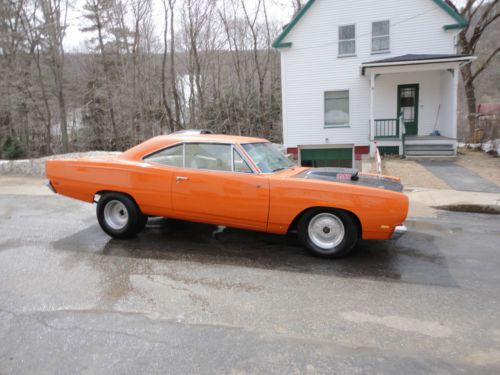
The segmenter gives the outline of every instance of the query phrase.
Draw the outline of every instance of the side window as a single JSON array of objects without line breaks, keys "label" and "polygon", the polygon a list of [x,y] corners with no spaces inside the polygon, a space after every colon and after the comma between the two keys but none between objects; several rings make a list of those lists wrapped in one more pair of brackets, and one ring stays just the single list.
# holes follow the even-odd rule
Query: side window
[{"label": "side window", "polygon": [[324,111],[325,127],[345,126],[349,126],[349,91],[333,91],[324,93]]},{"label": "side window", "polygon": [[355,28],[354,24],[351,25],[339,26],[339,47],[338,56],[354,56],[356,52]]},{"label": "side window", "polygon": [[185,157],[186,157],[185,164],[185,168],[227,171],[232,171],[231,158],[231,145],[227,144],[215,144],[193,143],[186,144]]},{"label": "side window", "polygon": [[158,163],[164,165],[176,167],[183,167],[183,144],[171,147],[158,152],[144,158],[145,161],[150,162]]},{"label": "side window", "polygon": [[377,22],[372,22],[372,53],[380,53],[389,52],[390,46],[390,21],[381,21]]},{"label": "side window", "polygon": [[253,173],[253,172],[246,162],[239,154],[236,150],[233,150],[233,154],[234,172],[243,173]]}]

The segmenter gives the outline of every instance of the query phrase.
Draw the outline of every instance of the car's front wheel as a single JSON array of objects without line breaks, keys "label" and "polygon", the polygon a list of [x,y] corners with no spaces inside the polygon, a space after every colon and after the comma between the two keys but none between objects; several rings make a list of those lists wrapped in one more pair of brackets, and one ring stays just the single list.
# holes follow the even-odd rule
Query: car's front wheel
[{"label": "car's front wheel", "polygon": [[144,229],[147,221],[147,216],[143,215],[135,202],[129,196],[118,193],[106,193],[101,195],[97,205],[96,214],[100,225],[104,232],[115,238],[131,238]]},{"label": "car's front wheel", "polygon": [[323,208],[318,208],[307,211],[301,218],[298,225],[298,233],[299,237],[305,246],[313,255],[330,258],[338,258],[347,255],[355,245],[359,236],[359,231],[357,223],[354,217],[350,213],[339,210]]}]

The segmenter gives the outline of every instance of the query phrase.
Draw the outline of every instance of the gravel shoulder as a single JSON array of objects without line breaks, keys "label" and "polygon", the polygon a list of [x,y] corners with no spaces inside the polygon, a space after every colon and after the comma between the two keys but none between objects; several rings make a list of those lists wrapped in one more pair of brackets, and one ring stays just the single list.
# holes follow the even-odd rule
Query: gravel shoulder
[{"label": "gravel shoulder", "polygon": [[483,178],[491,181],[500,187],[500,157],[488,154],[484,152],[465,149],[461,149],[460,148],[456,163],[474,172]]},{"label": "gravel shoulder", "polygon": [[383,174],[400,177],[403,185],[406,187],[423,187],[433,189],[451,189],[451,187],[443,180],[437,177],[416,161],[396,158],[385,158],[383,161]]},{"label": "gravel shoulder", "polygon": [[[400,177],[405,187],[413,187],[433,189],[452,189],[444,180],[434,175],[417,161],[395,158],[384,158],[383,163],[383,174]],[[500,157],[488,154],[483,152],[464,149],[460,149],[457,157],[453,162],[465,168],[500,187]]]}]

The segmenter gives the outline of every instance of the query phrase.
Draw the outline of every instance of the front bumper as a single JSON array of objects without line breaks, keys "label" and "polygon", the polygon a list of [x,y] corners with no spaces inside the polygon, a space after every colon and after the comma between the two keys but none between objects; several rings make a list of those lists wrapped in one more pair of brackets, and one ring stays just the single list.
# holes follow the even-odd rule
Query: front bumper
[{"label": "front bumper", "polygon": [[390,239],[392,240],[396,240],[403,236],[407,231],[407,227],[403,225],[399,225],[398,227],[397,225]]},{"label": "front bumper", "polygon": [[54,194],[58,194],[57,193],[50,180],[46,185]]}]

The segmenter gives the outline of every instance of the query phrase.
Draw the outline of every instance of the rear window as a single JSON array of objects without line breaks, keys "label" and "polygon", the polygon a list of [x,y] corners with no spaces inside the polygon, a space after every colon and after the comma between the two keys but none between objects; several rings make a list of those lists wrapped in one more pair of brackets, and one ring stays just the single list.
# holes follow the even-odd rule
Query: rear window
[{"label": "rear window", "polygon": [[144,160],[148,162],[152,162],[164,165],[176,167],[183,167],[183,153],[184,145],[182,144],[180,145],[174,146],[163,150],[151,155],[144,158]]}]

